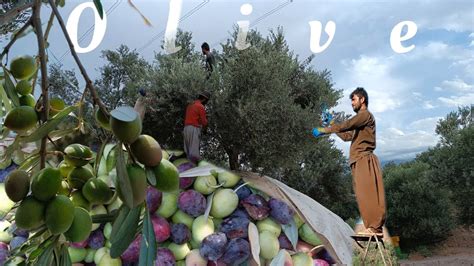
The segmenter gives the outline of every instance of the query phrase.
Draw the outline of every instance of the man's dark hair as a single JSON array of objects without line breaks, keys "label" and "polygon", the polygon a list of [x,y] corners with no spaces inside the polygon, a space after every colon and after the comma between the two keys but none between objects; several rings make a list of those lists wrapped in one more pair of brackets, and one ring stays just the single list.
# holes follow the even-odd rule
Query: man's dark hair
[{"label": "man's dark hair", "polygon": [[209,51],[210,49],[209,44],[206,42],[204,42],[201,46],[202,49],[207,50]]},{"label": "man's dark hair", "polygon": [[357,87],[350,95],[350,99],[352,99],[354,95],[357,95],[360,99],[360,97],[364,97],[365,101],[364,102],[367,107],[368,107],[369,103],[369,100],[367,91],[362,87]]},{"label": "man's dark hair", "polygon": [[210,96],[210,93],[208,91],[204,91],[198,94],[198,99],[201,100],[209,100]]}]

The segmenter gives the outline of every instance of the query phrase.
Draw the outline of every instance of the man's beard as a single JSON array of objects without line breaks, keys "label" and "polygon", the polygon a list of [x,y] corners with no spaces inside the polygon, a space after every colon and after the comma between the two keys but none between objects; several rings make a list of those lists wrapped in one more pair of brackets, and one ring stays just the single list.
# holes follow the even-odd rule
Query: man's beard
[{"label": "man's beard", "polygon": [[357,105],[353,107],[353,111],[357,113],[360,109],[361,106],[359,105]]}]

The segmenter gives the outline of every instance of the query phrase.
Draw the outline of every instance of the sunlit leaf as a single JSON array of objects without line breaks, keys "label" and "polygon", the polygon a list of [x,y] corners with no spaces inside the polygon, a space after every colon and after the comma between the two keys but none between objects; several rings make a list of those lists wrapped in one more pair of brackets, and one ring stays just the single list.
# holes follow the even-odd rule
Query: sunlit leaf
[{"label": "sunlit leaf", "polygon": [[248,228],[248,233],[252,256],[255,261],[258,264],[256,265],[260,265],[260,258],[259,256],[260,252],[259,233],[257,228],[255,224],[251,222],[250,221]]},{"label": "sunlit leaf", "polygon": [[39,153],[36,153],[27,158],[23,162],[18,168],[18,169],[26,171],[30,171],[33,168],[39,163],[40,157]]},{"label": "sunlit leaf", "polygon": [[73,111],[78,107],[74,106],[69,106],[61,111],[43,124],[38,128],[30,135],[25,137],[22,137],[22,142],[33,142],[41,139],[46,136],[51,132],[62,122],[67,118],[69,113]]},{"label": "sunlit leaf", "polygon": [[138,114],[132,107],[128,106],[123,106],[119,107],[110,112],[111,116],[116,119],[120,121],[126,122],[130,122],[135,121],[136,117],[137,119]]},{"label": "sunlit leaf", "polygon": [[136,10],[134,11],[137,11],[144,21],[144,23],[148,26],[152,26],[151,22],[147,19],[137,7],[133,4],[131,0],[128,0],[129,5],[134,9]]},{"label": "sunlit leaf", "polygon": [[5,110],[5,114],[7,114],[12,108],[12,106],[9,98],[8,97],[6,92],[2,84],[0,82],[0,117],[3,117],[3,110]]},{"label": "sunlit leaf", "polygon": [[16,92],[15,86],[11,79],[11,78],[6,69],[5,66],[3,66],[5,75],[4,80],[4,88],[6,92],[14,107],[16,107],[20,105],[19,102],[19,98],[17,93]]},{"label": "sunlit leaf", "polygon": [[209,216],[212,205],[213,199],[215,193],[210,194],[207,198],[207,205],[204,216],[206,217],[203,219],[207,220]]}]

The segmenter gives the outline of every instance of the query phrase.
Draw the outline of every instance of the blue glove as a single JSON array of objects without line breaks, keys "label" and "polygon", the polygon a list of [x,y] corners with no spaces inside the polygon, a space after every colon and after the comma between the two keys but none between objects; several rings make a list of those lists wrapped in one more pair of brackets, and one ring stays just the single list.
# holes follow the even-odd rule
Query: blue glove
[{"label": "blue glove", "polygon": [[326,108],[321,115],[322,125],[322,126],[326,127],[330,125],[333,121],[333,116]]},{"label": "blue glove", "polygon": [[319,127],[317,128],[313,128],[312,132],[313,136],[317,138],[318,137],[325,135],[327,133],[325,133],[323,128]]}]

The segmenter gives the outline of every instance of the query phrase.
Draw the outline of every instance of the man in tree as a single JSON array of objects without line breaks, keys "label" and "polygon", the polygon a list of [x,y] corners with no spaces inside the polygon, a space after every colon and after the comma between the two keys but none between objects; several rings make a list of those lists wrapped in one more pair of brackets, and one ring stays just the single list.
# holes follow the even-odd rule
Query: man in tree
[{"label": "man in tree", "polygon": [[134,106],[134,110],[138,113],[140,117],[142,122],[143,122],[145,115],[146,111],[149,110],[154,111],[152,112],[157,112],[157,110],[151,106],[153,100],[149,97],[147,97],[147,93],[145,89],[141,88],[139,90],[139,95],[140,95],[137,99]]},{"label": "man in tree", "polygon": [[146,93],[145,89],[142,88],[138,90],[140,95],[136,101],[134,106],[134,110],[138,113],[142,122],[144,119],[144,118],[147,106],[146,105],[147,101],[146,97]]},{"label": "man in tree", "polygon": [[187,106],[185,117],[183,134],[184,136],[184,150],[189,160],[196,163],[200,160],[200,141],[202,130],[206,129],[208,122],[206,115],[206,111],[204,107],[207,103],[210,97],[210,93],[205,91],[199,94],[196,100]]},{"label": "man in tree", "polygon": [[215,62],[215,58],[213,54],[211,53],[209,45],[207,42],[204,42],[201,46],[202,52],[205,56],[205,67],[208,72],[207,78],[208,80],[210,76],[214,69]]},{"label": "man in tree", "polygon": [[385,195],[381,170],[379,160],[373,153],[376,147],[376,131],[375,118],[368,110],[368,95],[364,88],[359,87],[350,94],[352,107],[356,115],[350,119],[338,124],[331,123],[329,127],[324,128],[320,127],[313,129],[313,135],[316,137],[331,133],[336,133],[343,141],[351,141],[350,154],[350,165],[353,177],[353,184],[360,213],[365,226],[366,230],[363,234],[382,234],[382,230],[385,220]]}]

